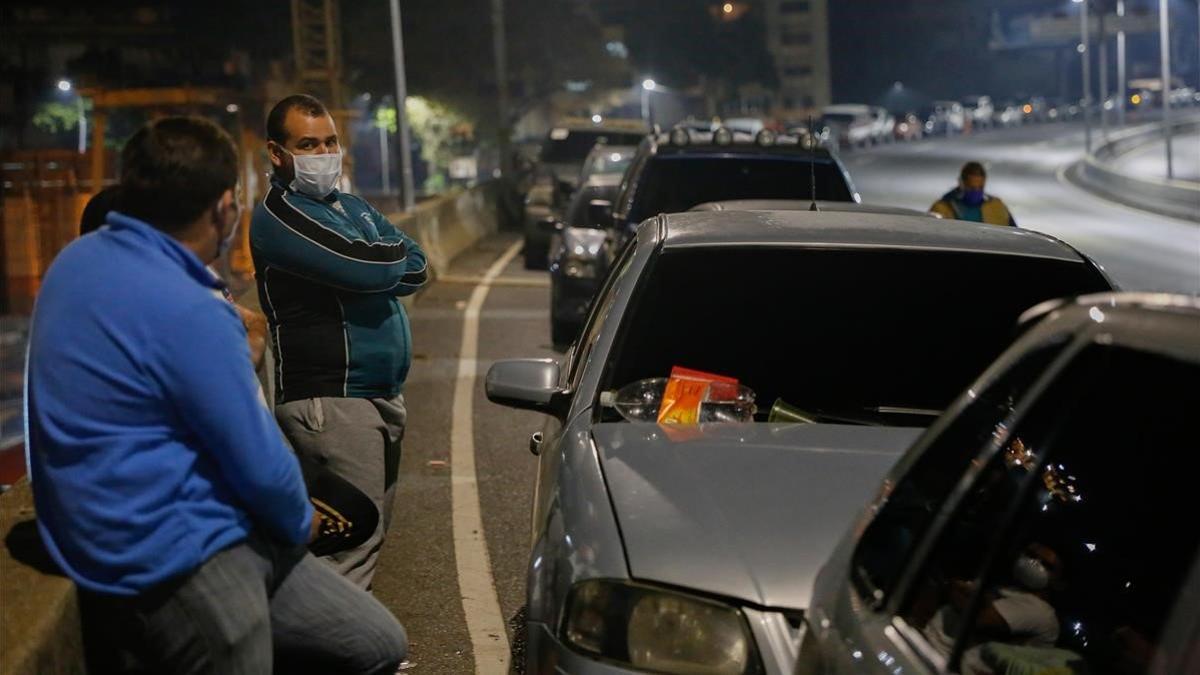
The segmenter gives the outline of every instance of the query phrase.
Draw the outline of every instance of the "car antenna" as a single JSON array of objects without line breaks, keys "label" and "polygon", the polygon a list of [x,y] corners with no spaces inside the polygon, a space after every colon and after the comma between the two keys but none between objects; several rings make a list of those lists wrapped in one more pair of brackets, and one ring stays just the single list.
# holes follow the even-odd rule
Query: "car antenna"
[{"label": "car antenna", "polygon": [[820,211],[817,203],[816,186],[816,172],[815,167],[816,159],[815,152],[817,143],[814,131],[814,119],[810,114],[808,122],[808,137],[810,168],[810,191],[811,203],[808,211],[816,212]]}]

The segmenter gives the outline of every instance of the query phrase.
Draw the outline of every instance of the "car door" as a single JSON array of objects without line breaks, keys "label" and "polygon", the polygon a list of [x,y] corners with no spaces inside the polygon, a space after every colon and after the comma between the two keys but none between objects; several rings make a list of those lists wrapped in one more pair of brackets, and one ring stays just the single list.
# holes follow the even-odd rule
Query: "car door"
[{"label": "car door", "polygon": [[1164,529],[1163,522],[1192,511],[1193,472],[1179,470],[1181,462],[1190,462],[1196,449],[1190,421],[1200,406],[1200,370],[1194,364],[1121,346],[1092,343],[1060,373],[1019,401],[1009,422],[994,428],[990,449],[975,458],[946,505],[922,537],[898,527],[890,532],[892,539],[919,538],[881,612],[883,618],[859,638],[870,654],[889,670],[902,663],[907,672],[1008,672],[1053,668],[1062,673],[1148,673],[1166,634],[1163,629],[1185,585],[1200,543],[1196,527]]}]

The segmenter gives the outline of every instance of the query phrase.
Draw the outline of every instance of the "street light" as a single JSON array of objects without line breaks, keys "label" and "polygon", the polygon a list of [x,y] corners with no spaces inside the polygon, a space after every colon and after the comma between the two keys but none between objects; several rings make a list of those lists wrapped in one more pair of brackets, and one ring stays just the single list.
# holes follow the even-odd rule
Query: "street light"
[{"label": "street light", "polygon": [[58,90],[65,93],[72,90],[73,86],[70,80],[64,78],[58,80],[56,85]]},{"label": "street light", "polygon": [[647,78],[642,81],[641,98],[641,108],[642,118],[648,125],[652,125],[652,113],[651,108],[650,93],[657,88],[657,84],[653,78]]},{"label": "street light", "polygon": [[1081,56],[1083,87],[1083,106],[1085,129],[1085,147],[1086,153],[1090,154],[1092,150],[1091,109],[1092,102],[1091,97],[1089,39],[1089,2],[1085,0],[1071,0],[1076,4],[1081,4],[1081,41],[1077,49]]},{"label": "street light", "polygon": [[722,8],[723,14],[732,14],[734,9],[733,3],[725,3]]},{"label": "street light", "polygon": [[1169,24],[1168,0],[1160,0],[1159,6],[1160,20],[1161,73],[1162,85],[1163,119],[1164,137],[1165,143],[1166,175],[1169,180],[1173,178],[1171,113],[1170,98],[1171,80],[1170,57]]}]

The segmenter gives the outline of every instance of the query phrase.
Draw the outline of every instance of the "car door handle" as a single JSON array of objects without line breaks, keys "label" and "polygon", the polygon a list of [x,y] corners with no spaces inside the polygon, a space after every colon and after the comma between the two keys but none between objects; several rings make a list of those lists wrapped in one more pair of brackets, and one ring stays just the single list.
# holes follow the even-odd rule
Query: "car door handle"
[{"label": "car door handle", "polygon": [[529,451],[536,456],[540,456],[541,448],[544,438],[544,434],[540,431],[532,433],[529,442]]}]

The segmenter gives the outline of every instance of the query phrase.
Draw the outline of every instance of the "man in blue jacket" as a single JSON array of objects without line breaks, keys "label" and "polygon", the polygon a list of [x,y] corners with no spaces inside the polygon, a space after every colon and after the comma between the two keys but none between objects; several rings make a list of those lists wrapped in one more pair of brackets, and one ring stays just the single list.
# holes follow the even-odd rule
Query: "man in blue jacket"
[{"label": "man in blue jacket", "polygon": [[59,254],[45,276],[32,321],[26,397],[30,470],[40,532],[51,555],[80,588],[87,630],[96,630],[132,651],[147,671],[169,673],[270,673],[274,664],[297,662],[322,672],[392,673],[407,651],[404,631],[385,608],[304,551],[316,523],[296,461],[259,396],[243,324],[233,306],[213,292],[223,286],[206,267],[227,249],[239,221],[237,155],[228,134],[201,118],[161,118],[140,130],[123,149],[119,208],[107,214],[107,227],[76,240]]},{"label": "man in blue jacket", "polygon": [[363,199],[337,190],[342,167],[342,152],[333,119],[322,104],[312,96],[294,95],[281,100],[269,113],[266,126],[267,149],[275,171],[268,192],[253,214],[250,239],[261,305],[268,318],[275,357],[276,419],[298,454],[345,479],[374,503],[379,518],[371,537],[359,545],[322,558],[360,587],[370,589],[382,543],[390,522],[407,413],[401,391],[411,363],[411,330],[399,297],[413,293],[427,281],[426,260],[420,246]]}]

